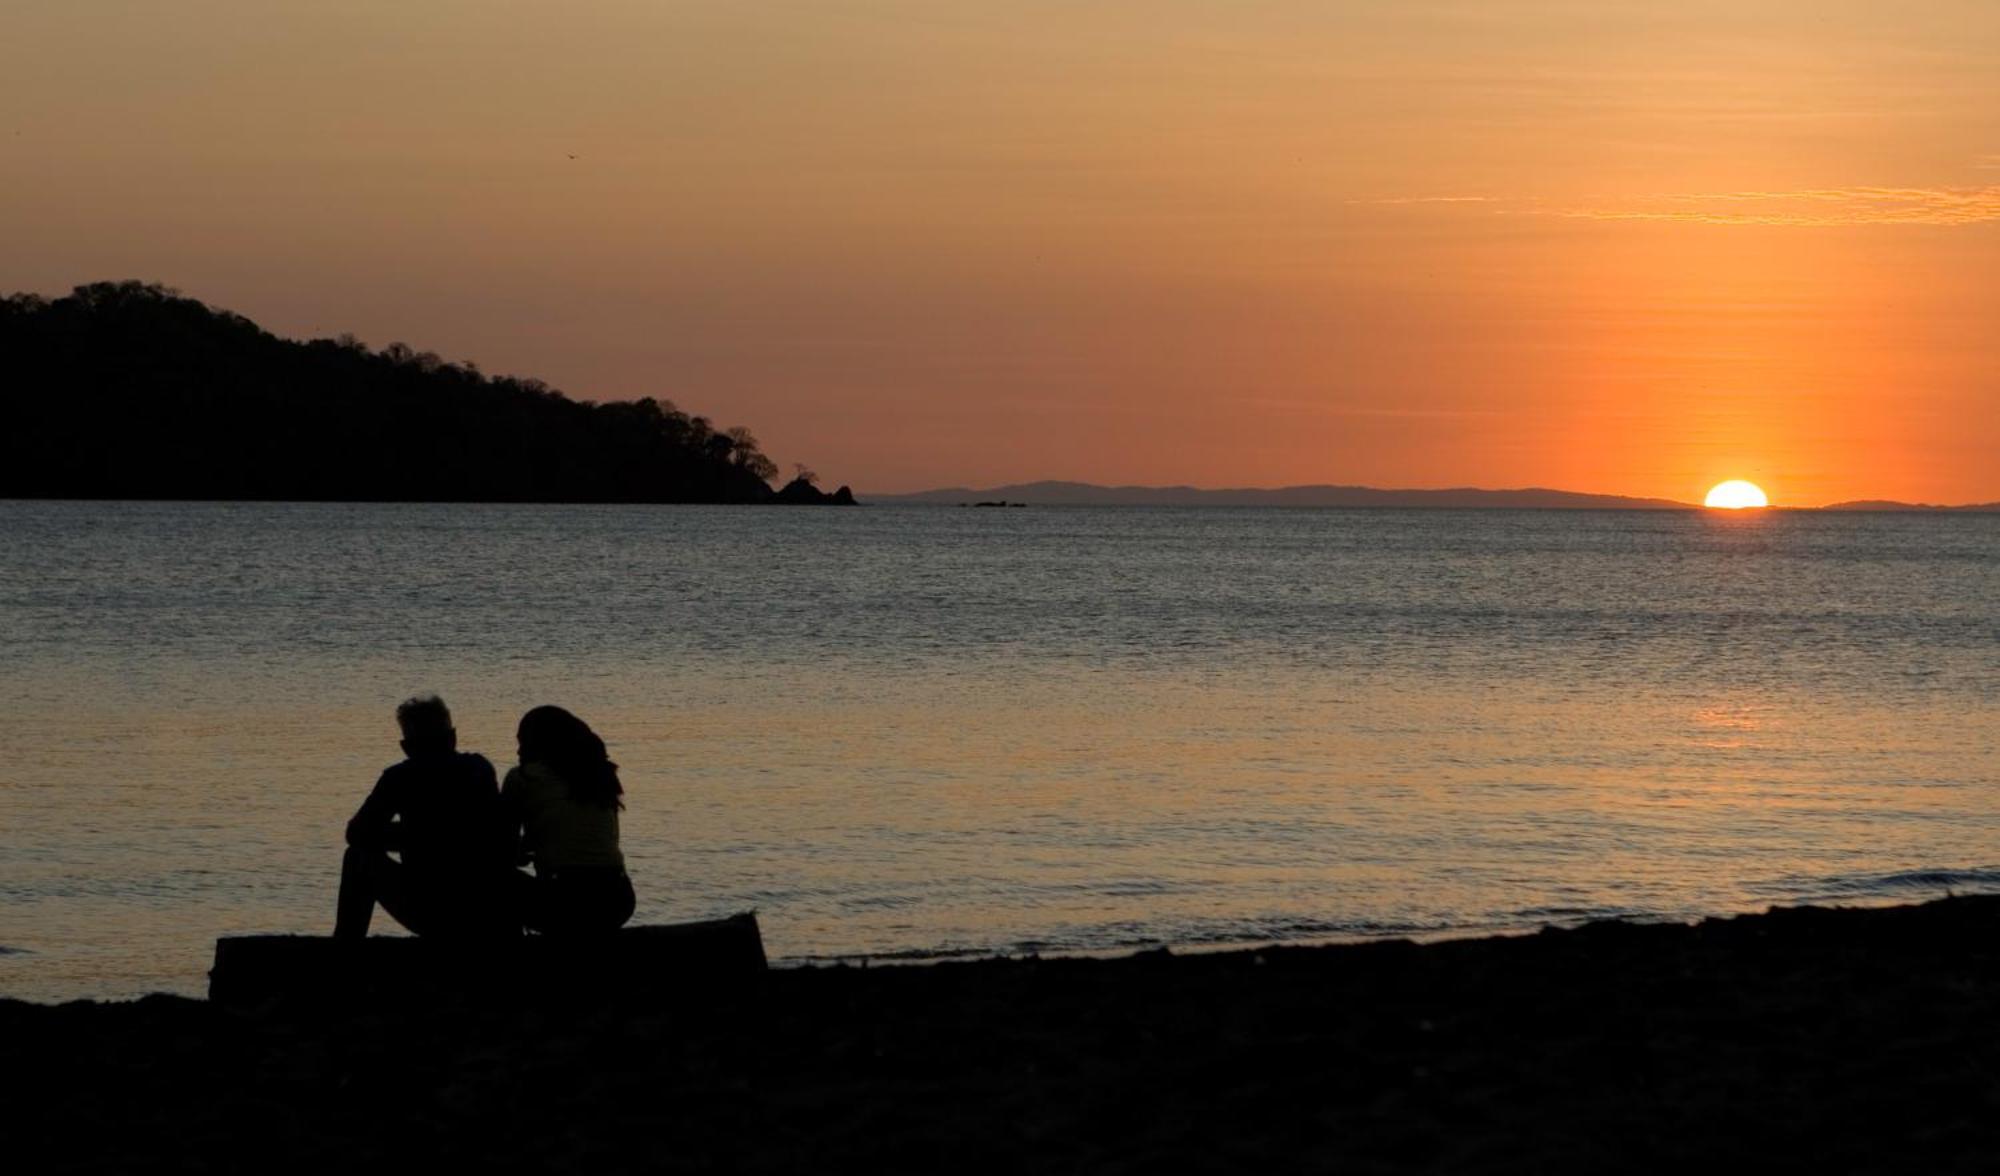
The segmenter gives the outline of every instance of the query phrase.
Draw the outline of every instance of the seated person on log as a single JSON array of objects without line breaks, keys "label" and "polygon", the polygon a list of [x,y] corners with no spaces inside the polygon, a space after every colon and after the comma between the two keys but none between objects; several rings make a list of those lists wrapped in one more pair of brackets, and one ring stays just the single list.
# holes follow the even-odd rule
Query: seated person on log
[{"label": "seated person on log", "polygon": [[516,873],[521,921],[532,930],[555,935],[605,933],[621,927],[634,912],[635,898],[619,845],[619,812],[623,807],[621,782],[602,740],[580,719],[560,707],[542,705],[526,713],[518,727],[520,765],[508,772],[501,793],[510,830],[522,833],[522,846],[535,874]]},{"label": "seated person on log", "polygon": [[387,768],[347,827],[335,932],[336,939],[359,939],[366,936],[377,903],[399,922],[420,936],[446,938],[497,938],[521,934],[513,897],[514,836],[504,817],[491,763],[480,755],[460,752],[449,708],[436,696],[417,696],[396,709],[406,760]]}]

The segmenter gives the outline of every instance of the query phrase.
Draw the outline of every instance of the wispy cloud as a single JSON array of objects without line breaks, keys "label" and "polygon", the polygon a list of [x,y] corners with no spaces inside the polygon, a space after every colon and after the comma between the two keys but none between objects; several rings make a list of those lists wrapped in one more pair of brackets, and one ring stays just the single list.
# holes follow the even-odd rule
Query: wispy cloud
[{"label": "wispy cloud", "polygon": [[1424,204],[1501,203],[1497,197],[1473,195],[1433,195],[1431,196],[1409,196],[1368,199],[1353,199],[1345,202],[1352,205],[1409,205]]},{"label": "wispy cloud", "polygon": [[1909,188],[1859,187],[1782,191],[1670,194],[1641,198],[1629,204],[1549,210],[1557,215],[1586,219],[1675,221],[1728,225],[1767,225],[1812,227],[1866,225],[1966,225],[2000,220],[2000,185],[1968,188]]},{"label": "wispy cloud", "polygon": [[1571,204],[1540,200],[1509,200],[1485,197],[1411,197],[1349,203],[1400,204],[1478,202],[1497,214],[1614,221],[1650,221],[1724,225],[1760,225],[1794,227],[1889,225],[1960,226],[2000,221],[2000,184],[1974,187],[1852,187],[1790,190],[1652,194]]}]

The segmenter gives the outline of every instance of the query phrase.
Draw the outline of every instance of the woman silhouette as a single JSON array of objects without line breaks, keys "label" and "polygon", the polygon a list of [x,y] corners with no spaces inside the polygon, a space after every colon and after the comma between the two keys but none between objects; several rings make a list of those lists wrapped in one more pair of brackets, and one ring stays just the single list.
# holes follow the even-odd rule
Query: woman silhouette
[{"label": "woman silhouette", "polygon": [[524,714],[517,731],[520,764],[508,772],[500,792],[511,824],[520,832],[526,859],[534,866],[533,878],[521,873],[522,920],[529,929],[548,934],[572,934],[613,931],[624,924],[634,912],[635,898],[619,846],[619,814],[623,789],[603,741],[580,719],[558,706],[540,706]]}]

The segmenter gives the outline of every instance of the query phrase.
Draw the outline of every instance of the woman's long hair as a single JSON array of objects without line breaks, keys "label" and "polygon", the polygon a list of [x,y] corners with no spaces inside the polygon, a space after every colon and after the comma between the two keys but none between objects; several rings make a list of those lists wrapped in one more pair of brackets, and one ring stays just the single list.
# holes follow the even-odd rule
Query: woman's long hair
[{"label": "woman's long hair", "polygon": [[539,706],[525,713],[517,730],[521,762],[541,762],[563,779],[572,798],[580,803],[623,809],[622,786],[617,774],[617,765],[609,760],[605,744],[584,721],[558,706]]}]

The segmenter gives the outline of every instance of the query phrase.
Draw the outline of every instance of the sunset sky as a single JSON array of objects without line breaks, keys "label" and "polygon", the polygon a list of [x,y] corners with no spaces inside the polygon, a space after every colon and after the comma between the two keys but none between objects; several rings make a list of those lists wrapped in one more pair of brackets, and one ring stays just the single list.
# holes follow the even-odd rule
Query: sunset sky
[{"label": "sunset sky", "polygon": [[27,0],[9,5],[0,40],[0,289],[58,294],[83,281],[133,277],[163,282],[292,337],[354,332],[376,347],[398,340],[597,400],[654,394],[757,434],[772,457],[875,492],[1056,477],[1119,483],[1545,486],[1693,500],[1728,476],[1756,480],[1782,505],[1876,496],[1939,502],[2000,500],[2000,26],[1995,0],[1676,0],[1442,0],[1074,3],[359,0],[307,5],[257,0]]}]

